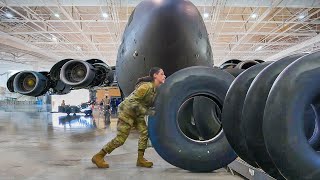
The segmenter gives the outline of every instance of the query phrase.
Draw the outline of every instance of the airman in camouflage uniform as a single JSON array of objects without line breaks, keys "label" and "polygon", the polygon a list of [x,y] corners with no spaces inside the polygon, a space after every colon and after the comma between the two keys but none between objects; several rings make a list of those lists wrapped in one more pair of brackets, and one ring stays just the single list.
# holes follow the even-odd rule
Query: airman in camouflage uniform
[{"label": "airman in camouflage uniform", "polygon": [[119,106],[117,131],[117,136],[102,148],[102,150],[92,158],[92,162],[96,164],[100,168],[106,168],[110,166],[105,162],[103,158],[105,154],[109,154],[115,149],[123,144],[127,138],[132,127],[136,127],[140,134],[138,145],[138,155],[137,166],[146,167],[152,167],[154,163],[147,161],[144,157],[144,152],[147,147],[148,137],[148,133],[146,123],[144,118],[148,110],[153,104],[156,94],[155,86],[153,82],[142,82],[137,85],[135,91],[132,92]]}]

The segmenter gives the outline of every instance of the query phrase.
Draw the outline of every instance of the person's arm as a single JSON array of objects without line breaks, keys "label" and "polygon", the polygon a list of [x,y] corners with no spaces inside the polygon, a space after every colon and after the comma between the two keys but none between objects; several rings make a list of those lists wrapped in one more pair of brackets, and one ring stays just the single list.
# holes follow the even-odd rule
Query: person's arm
[{"label": "person's arm", "polygon": [[141,100],[143,99],[150,90],[152,87],[147,83],[143,83],[142,85],[138,86],[134,92],[135,98]]}]

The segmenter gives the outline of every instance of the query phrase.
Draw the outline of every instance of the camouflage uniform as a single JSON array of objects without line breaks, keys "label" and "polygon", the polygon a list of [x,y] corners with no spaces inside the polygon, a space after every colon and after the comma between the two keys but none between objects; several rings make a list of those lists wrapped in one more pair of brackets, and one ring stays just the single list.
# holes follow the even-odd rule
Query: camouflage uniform
[{"label": "camouflage uniform", "polygon": [[117,127],[117,136],[106,145],[102,148],[105,152],[110,153],[116,148],[120,146],[124,143],[128,136],[130,131],[133,126],[139,131],[140,135],[138,145],[138,150],[143,150],[147,148],[148,137],[148,133],[146,123],[144,118],[147,113],[148,109],[152,106],[156,95],[155,87],[153,83],[149,82],[144,82],[137,85],[135,90],[119,105],[119,109],[118,116],[119,119]]}]

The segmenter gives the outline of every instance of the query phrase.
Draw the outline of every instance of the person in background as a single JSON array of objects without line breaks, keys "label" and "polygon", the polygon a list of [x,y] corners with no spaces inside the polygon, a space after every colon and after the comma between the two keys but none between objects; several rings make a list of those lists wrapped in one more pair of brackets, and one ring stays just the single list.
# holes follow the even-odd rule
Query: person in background
[{"label": "person in background", "polygon": [[104,108],[103,109],[104,104],[103,99],[102,99],[99,104],[100,113],[101,112],[102,112]]},{"label": "person in background", "polygon": [[65,100],[62,100],[61,106],[65,106]]},{"label": "person in background", "polygon": [[152,67],[149,72],[149,76],[138,79],[135,89],[125,100],[120,103],[119,108],[118,117],[117,132],[117,136],[109,142],[96,154],[92,157],[92,161],[97,167],[102,168],[108,168],[109,164],[104,160],[105,155],[111,153],[115,149],[123,145],[129,135],[130,131],[132,127],[136,127],[140,134],[138,145],[138,156],[136,166],[145,167],[151,168],[154,164],[144,158],[145,149],[147,148],[148,136],[147,126],[144,117],[148,112],[149,108],[153,106],[153,104],[156,94],[156,90],[165,80],[165,75],[163,69],[156,67]]},{"label": "person in background", "polygon": [[104,100],[104,104],[105,116],[105,120],[106,124],[110,124],[110,114],[111,116],[110,107],[110,99],[107,95]]}]

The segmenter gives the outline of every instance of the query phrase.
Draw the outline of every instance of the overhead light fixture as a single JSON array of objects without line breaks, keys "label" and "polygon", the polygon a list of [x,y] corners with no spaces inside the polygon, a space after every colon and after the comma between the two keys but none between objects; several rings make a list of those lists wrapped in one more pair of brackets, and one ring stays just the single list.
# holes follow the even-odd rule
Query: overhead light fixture
[{"label": "overhead light fixture", "polygon": [[208,13],[204,13],[203,16],[204,18],[208,18],[209,16],[209,14]]},{"label": "overhead light fixture", "polygon": [[10,12],[6,12],[5,15],[7,18],[13,18],[13,16]]},{"label": "overhead light fixture", "polygon": [[305,11],[301,13],[297,16],[299,20],[302,20],[308,16],[308,11]]},{"label": "overhead light fixture", "polygon": [[54,16],[59,18],[61,16],[57,13],[55,13]]},{"label": "overhead light fixture", "polygon": [[300,20],[306,17],[305,16],[304,14],[300,14],[298,17],[299,20],[300,18]]},{"label": "overhead light fixture", "polygon": [[82,49],[80,48],[82,47],[78,46],[75,48],[80,51]]},{"label": "overhead light fixture", "polygon": [[54,36],[53,35],[51,39],[56,42],[57,42],[57,38]]},{"label": "overhead light fixture", "polygon": [[257,18],[259,16],[255,13],[253,13],[253,15],[252,13],[250,17],[253,19]]},{"label": "overhead light fixture", "polygon": [[107,13],[103,13],[102,15],[105,19],[106,17],[107,19],[108,15]]},{"label": "overhead light fixture", "polygon": [[262,49],[263,47],[264,46],[259,46],[258,49],[257,47],[255,51],[258,51]]}]

